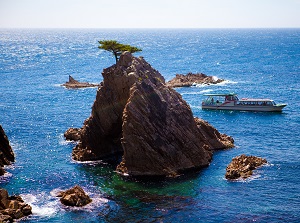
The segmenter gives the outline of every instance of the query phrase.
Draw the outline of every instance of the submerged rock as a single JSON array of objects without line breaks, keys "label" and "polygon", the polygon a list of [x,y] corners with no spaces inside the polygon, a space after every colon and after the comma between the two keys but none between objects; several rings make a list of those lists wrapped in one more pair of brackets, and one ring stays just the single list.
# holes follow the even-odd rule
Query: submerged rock
[{"label": "submerged rock", "polygon": [[3,175],[5,172],[3,168],[1,168],[5,165],[10,165],[12,161],[13,162],[15,161],[15,157],[13,151],[11,147],[8,139],[1,125],[0,126],[0,175]]},{"label": "submerged rock", "polygon": [[230,180],[241,178],[245,178],[250,177],[253,173],[252,171],[258,167],[268,162],[266,161],[268,160],[259,157],[251,156],[247,156],[243,154],[239,156],[233,158],[231,163],[227,166],[225,175],[226,179],[232,179]]},{"label": "submerged rock", "polygon": [[97,87],[100,85],[98,84],[93,84],[86,82],[80,82],[76,80],[70,75],[69,76],[69,81],[64,84],[61,85],[64,86],[67,88],[82,88],[93,87]]},{"label": "submerged rock", "polygon": [[61,203],[67,206],[74,206],[81,207],[86,205],[93,201],[92,200],[84,191],[80,186],[77,185],[72,188],[65,191],[60,192],[58,196],[58,197],[62,197],[60,199]]},{"label": "submerged rock", "polygon": [[223,79],[219,79],[215,77],[211,76],[208,76],[202,73],[198,73],[194,74],[193,73],[189,73],[185,75],[183,74],[176,74],[175,78],[174,78],[166,83],[166,85],[174,88],[179,87],[188,87],[199,84],[204,84],[208,85],[211,84],[215,84],[220,83],[224,81]]},{"label": "submerged rock", "polygon": [[13,219],[19,219],[25,216],[32,214],[32,209],[30,205],[26,204],[20,196],[9,196],[7,191],[5,189],[1,188],[0,189],[0,222],[13,222]]},{"label": "submerged rock", "polygon": [[207,123],[194,118],[189,106],[175,90],[165,85],[165,81],[162,75],[148,64],[142,57],[138,58],[132,56],[129,52],[125,52],[121,56],[117,64],[105,69],[102,74],[104,80],[97,92],[96,99],[92,108],[91,116],[85,121],[81,131],[81,138],[78,144],[73,150],[72,156],[76,160],[96,160],[123,153],[122,161],[116,169],[121,173],[136,176],[175,176],[184,171],[208,166],[212,156],[212,150],[233,147],[233,140],[221,134]]}]

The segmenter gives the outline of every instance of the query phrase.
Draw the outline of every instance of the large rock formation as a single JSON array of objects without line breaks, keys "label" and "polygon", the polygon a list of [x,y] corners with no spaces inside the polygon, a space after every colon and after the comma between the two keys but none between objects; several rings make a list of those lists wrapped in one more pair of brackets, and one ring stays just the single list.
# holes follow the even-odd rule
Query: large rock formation
[{"label": "large rock formation", "polygon": [[185,75],[183,74],[176,74],[176,76],[171,80],[166,83],[166,85],[174,88],[179,87],[189,87],[194,85],[201,84],[207,85],[220,83],[224,81],[223,79],[219,79],[213,76],[208,76],[202,73],[198,73],[194,74],[193,73],[189,73]]},{"label": "large rock formation", "polygon": [[9,196],[7,191],[5,189],[1,188],[0,189],[0,222],[13,222],[13,219],[18,219],[31,214],[32,210],[31,206],[25,203],[24,202],[20,196]]},{"label": "large rock formation", "polygon": [[0,175],[3,175],[5,172],[3,168],[1,168],[5,165],[10,165],[12,161],[13,163],[15,160],[15,159],[13,151],[9,143],[9,141],[1,125],[0,126]]},{"label": "large rock formation", "polygon": [[[120,173],[136,176],[144,175],[159,176],[175,176],[182,171],[207,166],[212,158],[212,150],[233,147],[233,139],[222,135],[207,123],[194,118],[191,110],[187,103],[183,100],[180,94],[165,85],[165,81],[161,74],[150,66],[142,57],[138,58],[133,57],[129,52],[122,54],[117,64],[105,69],[102,74],[104,79],[98,91],[92,110],[91,116],[85,121],[81,131],[81,140],[73,150],[73,159],[78,160],[97,160],[120,153],[123,154],[122,161],[117,168]],[[211,132],[206,132],[208,128]]]},{"label": "large rock formation", "polygon": [[259,157],[253,156],[247,156],[243,154],[241,155],[233,158],[231,163],[227,166],[225,175],[226,179],[234,180],[235,179],[242,178],[246,178],[250,177],[253,173],[253,170],[262,165],[268,162],[266,161],[268,160]]}]

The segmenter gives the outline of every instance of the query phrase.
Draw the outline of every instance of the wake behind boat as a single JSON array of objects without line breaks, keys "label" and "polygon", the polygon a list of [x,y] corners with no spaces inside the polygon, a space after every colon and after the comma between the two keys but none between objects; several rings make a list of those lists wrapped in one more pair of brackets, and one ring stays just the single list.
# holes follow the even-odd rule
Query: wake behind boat
[{"label": "wake behind boat", "polygon": [[281,112],[282,110],[286,105],[287,104],[276,104],[273,100],[269,99],[259,99],[245,98],[239,99],[235,93],[228,93],[226,94],[205,94],[203,95],[208,97],[203,101],[202,102],[202,109],[226,110],[251,111],[275,112]]}]

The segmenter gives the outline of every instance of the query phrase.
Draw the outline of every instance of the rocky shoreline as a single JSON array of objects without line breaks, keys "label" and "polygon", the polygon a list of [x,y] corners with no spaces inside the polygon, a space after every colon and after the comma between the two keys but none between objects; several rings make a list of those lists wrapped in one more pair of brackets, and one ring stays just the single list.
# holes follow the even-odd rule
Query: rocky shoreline
[{"label": "rocky shoreline", "polygon": [[176,74],[176,76],[171,80],[166,83],[166,85],[173,88],[180,87],[189,87],[201,84],[201,85],[205,85],[216,84],[223,82],[225,80],[217,78],[213,76],[209,76],[205,74],[201,73],[195,73],[197,74],[189,73],[185,75],[183,74]]},{"label": "rocky shoreline", "polygon": [[[31,211],[32,209],[30,205],[26,204],[20,196],[9,196],[7,190],[0,188],[0,222],[13,222],[14,219],[19,219],[32,213]],[[11,165],[13,161],[14,163],[15,161],[15,156],[13,151],[11,147],[7,136],[1,125],[0,126],[0,176],[5,174],[7,172],[2,168],[6,165]]]},{"label": "rocky shoreline", "polygon": [[24,202],[22,198],[19,196],[9,196],[7,190],[0,188],[0,222],[13,222],[15,218],[16,219],[19,219],[29,215],[32,214],[32,207]]}]

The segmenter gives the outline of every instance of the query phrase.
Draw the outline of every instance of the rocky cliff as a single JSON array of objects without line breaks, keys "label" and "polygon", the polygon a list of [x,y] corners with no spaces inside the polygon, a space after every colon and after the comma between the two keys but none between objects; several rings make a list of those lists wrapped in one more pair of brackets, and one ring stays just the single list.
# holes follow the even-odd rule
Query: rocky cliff
[{"label": "rocky cliff", "polygon": [[11,147],[9,143],[9,141],[1,125],[0,126],[0,175],[3,175],[5,172],[2,167],[5,165],[10,165],[12,161],[13,163],[15,159],[14,154]]},{"label": "rocky cliff", "polygon": [[[221,134],[207,123],[194,118],[188,105],[176,91],[165,85],[165,81],[161,74],[150,66],[142,57],[136,58],[127,52],[122,54],[117,64],[103,70],[103,81],[97,92],[91,115],[85,122],[80,132],[80,140],[78,144],[73,150],[73,159],[78,160],[97,160],[117,154],[122,154],[122,161],[117,168],[120,173],[136,176],[144,175],[159,176],[175,176],[182,171],[207,166],[212,158],[212,150],[230,147],[234,146],[232,138]],[[212,132],[206,132],[207,125]]]}]

